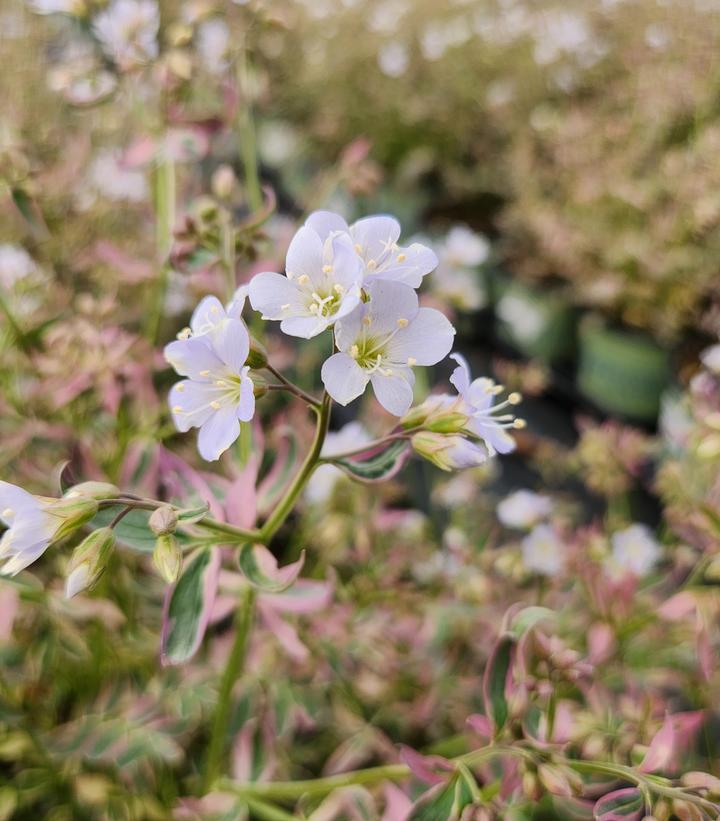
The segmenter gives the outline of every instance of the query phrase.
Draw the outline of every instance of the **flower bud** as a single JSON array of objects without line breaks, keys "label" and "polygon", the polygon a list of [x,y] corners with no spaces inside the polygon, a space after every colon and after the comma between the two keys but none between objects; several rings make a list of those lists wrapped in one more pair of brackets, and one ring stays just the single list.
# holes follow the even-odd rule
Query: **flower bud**
[{"label": "flower bud", "polygon": [[482,444],[472,442],[464,437],[456,434],[448,435],[426,431],[421,431],[412,436],[411,442],[413,449],[421,456],[434,464],[441,469],[447,471],[477,466],[486,461],[488,457],[488,451]]},{"label": "flower bud", "polygon": [[211,179],[211,190],[218,199],[225,200],[230,199],[237,184],[237,180],[234,172],[231,166],[224,164],[218,167],[214,172]]},{"label": "flower bud", "polygon": [[105,527],[95,531],[85,538],[82,543],[75,548],[71,557],[66,578],[65,596],[71,598],[80,592],[90,589],[96,584],[106,567],[115,543],[115,536],[111,528]]},{"label": "flower bud", "polygon": [[556,765],[544,763],[538,767],[538,776],[540,781],[547,791],[554,795],[566,797],[572,797],[573,791],[570,782],[565,771]]},{"label": "flower bud", "polygon": [[437,433],[458,433],[462,431],[469,421],[469,415],[464,411],[464,402],[446,395],[431,396],[420,405],[410,410],[401,420],[401,425],[407,429],[421,426],[426,429]]},{"label": "flower bud", "polygon": [[250,348],[246,363],[251,369],[258,370],[266,367],[268,360],[266,348],[258,340],[251,336],[250,341]]},{"label": "flower bud", "polygon": [[162,505],[153,511],[149,518],[148,523],[149,528],[155,536],[159,536],[174,533],[177,525],[178,518],[176,510],[170,505]]},{"label": "flower bud", "polygon": [[536,774],[530,771],[526,771],[523,775],[522,780],[522,790],[526,797],[534,801],[538,801],[542,796],[542,789]]},{"label": "flower bud", "polygon": [[81,497],[79,496],[99,500],[103,500],[117,497],[121,491],[114,485],[109,483],[96,481],[88,481],[73,486],[65,493],[63,498],[67,499]]},{"label": "flower bud", "polygon": [[176,539],[173,534],[158,535],[153,554],[153,562],[161,577],[169,584],[174,583],[179,576],[182,565],[182,552]]}]

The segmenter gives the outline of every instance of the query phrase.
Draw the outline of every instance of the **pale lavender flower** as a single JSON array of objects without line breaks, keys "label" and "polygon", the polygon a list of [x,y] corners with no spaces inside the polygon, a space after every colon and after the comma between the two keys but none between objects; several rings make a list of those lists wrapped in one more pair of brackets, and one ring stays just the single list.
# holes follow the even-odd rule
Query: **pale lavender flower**
[{"label": "pale lavender flower", "polygon": [[104,50],[120,68],[127,69],[147,62],[158,56],[158,47],[157,38],[160,20],[158,4],[153,0],[115,0],[108,7],[97,15],[93,22],[93,30]]},{"label": "pale lavender flower", "polygon": [[361,271],[360,264],[349,237],[342,235],[320,237],[316,231],[307,226],[299,229],[290,244],[286,258],[286,276],[272,272],[258,273],[249,284],[249,296],[253,308],[262,313],[264,319],[281,320],[281,330],[287,334],[304,338],[310,338],[317,335],[354,310],[361,302]]},{"label": "pale lavender flower", "polygon": [[521,547],[523,563],[527,570],[541,575],[550,576],[556,575],[562,570],[565,563],[565,546],[551,526],[547,524],[539,524],[523,539]]},{"label": "pale lavender flower", "polygon": [[490,455],[488,450],[483,443],[473,441],[459,434],[445,434],[428,431],[422,431],[412,436],[411,441],[413,449],[420,455],[440,468],[447,471],[464,469],[479,466],[486,462]]},{"label": "pale lavender flower", "polygon": [[641,524],[634,524],[623,530],[612,535],[612,554],[610,560],[610,571],[615,572],[628,572],[636,576],[643,576],[652,570],[657,563],[661,556],[661,548],[648,527]]},{"label": "pale lavender flower", "polygon": [[455,353],[450,355],[458,364],[451,376],[450,381],[468,406],[467,411],[470,419],[466,427],[469,431],[485,441],[492,451],[504,454],[515,450],[515,442],[506,430],[514,428],[518,429],[525,426],[523,420],[515,419],[513,414],[505,412],[508,407],[517,404],[521,398],[519,394],[511,393],[505,401],[495,405],[495,397],[504,390],[491,379],[484,377],[477,378],[471,381],[471,374],[467,361],[459,354]]},{"label": "pale lavender flower", "polygon": [[720,344],[716,344],[703,350],[700,357],[703,365],[710,371],[715,374],[720,374]]},{"label": "pale lavender flower", "polygon": [[417,294],[412,288],[399,282],[377,281],[366,285],[368,301],[359,305],[352,313],[336,325],[336,344],[340,351],[329,358],[322,367],[322,380],[329,394],[340,404],[345,405],[362,394],[370,381],[379,403],[393,415],[402,416],[412,404],[414,379],[413,365],[433,365],[445,357],[451,348],[455,331],[446,317],[435,309],[419,307]]},{"label": "pale lavender flower", "polygon": [[497,511],[498,518],[502,524],[508,527],[523,529],[530,528],[551,514],[553,507],[551,498],[525,489],[521,489],[509,495],[498,504]]},{"label": "pale lavender flower", "polygon": [[97,510],[97,501],[87,498],[75,498],[70,494],[62,499],[38,497],[8,482],[0,481],[0,521],[8,527],[0,539],[0,560],[4,561],[0,573],[4,575],[15,575],[39,558],[51,544],[67,535],[94,515]]},{"label": "pale lavender flower", "polygon": [[401,282],[414,288],[420,287],[424,276],[436,268],[438,261],[436,254],[429,248],[416,242],[406,247],[398,245],[402,226],[392,216],[378,215],[362,218],[349,226],[340,215],[327,211],[316,211],[307,218],[306,225],[314,230],[322,238],[335,235],[349,236],[363,266],[363,284],[378,280]]},{"label": "pale lavender flower", "polygon": [[165,347],[165,358],[179,374],[188,378],[177,383],[170,391],[169,402],[175,424],[179,431],[185,432],[194,427],[199,428],[198,449],[203,458],[210,461],[216,460],[240,435],[240,421],[248,421],[254,416],[255,402],[253,384],[248,374],[250,368],[245,364],[250,348],[249,334],[240,316],[244,297],[242,293],[225,309],[216,297],[205,297],[193,313],[190,327],[183,332],[178,340]]}]

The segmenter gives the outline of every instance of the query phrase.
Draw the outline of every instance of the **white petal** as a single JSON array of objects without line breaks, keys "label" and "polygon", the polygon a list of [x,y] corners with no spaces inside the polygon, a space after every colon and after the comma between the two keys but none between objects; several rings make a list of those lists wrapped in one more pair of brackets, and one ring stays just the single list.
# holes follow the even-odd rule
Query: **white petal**
[{"label": "white petal", "polygon": [[361,254],[367,263],[373,260],[378,263],[392,251],[392,247],[400,237],[401,227],[397,220],[392,217],[381,215],[377,215],[364,218],[351,225],[350,232],[354,242],[361,247]]},{"label": "white petal", "polygon": [[289,277],[296,279],[303,275],[307,275],[313,283],[323,281],[323,243],[318,234],[313,230],[303,226],[296,233],[291,242],[287,252],[286,261],[286,270]]},{"label": "white petal", "polygon": [[249,421],[253,418],[255,410],[255,405],[254,386],[252,380],[245,374],[243,374],[240,390],[240,398],[237,410],[237,415],[239,420],[245,422]]},{"label": "white petal", "polygon": [[387,348],[387,356],[392,363],[405,363],[410,358],[414,359],[418,365],[432,365],[443,359],[452,348],[455,330],[449,321],[441,312],[431,308],[420,308],[416,316],[407,327],[399,331],[389,342]]},{"label": "white petal", "polygon": [[363,319],[366,315],[368,311],[368,304],[359,302],[353,310],[336,322],[335,327],[335,338],[338,348],[342,351],[348,351],[362,333],[363,327]]},{"label": "white petal", "polygon": [[26,511],[31,515],[38,510],[41,506],[36,497],[19,487],[5,481],[0,481],[0,519],[10,526],[19,514],[22,515]]},{"label": "white petal", "polygon": [[169,405],[176,428],[181,432],[187,432],[190,428],[201,426],[215,412],[210,404],[216,396],[216,392],[211,382],[199,382],[188,380],[184,380],[173,386],[169,394]]},{"label": "white petal", "polygon": [[242,320],[228,318],[213,332],[212,337],[213,346],[220,359],[236,374],[240,373],[249,353],[250,342],[248,332]]},{"label": "white petal", "polygon": [[199,336],[184,340],[180,340],[169,343],[164,350],[165,358],[178,374],[198,380],[206,379],[207,375],[200,375],[205,371],[216,372],[224,365],[212,349],[207,336]]},{"label": "white petal", "polygon": [[218,298],[214,296],[208,296],[203,298],[194,311],[190,322],[190,326],[194,334],[198,335],[206,333],[225,318],[226,314],[224,307]]},{"label": "white petal", "polygon": [[249,293],[249,285],[245,284],[237,288],[231,300],[228,304],[226,310],[227,316],[238,319],[240,318]]},{"label": "white petal", "polygon": [[411,406],[413,398],[413,392],[409,383],[400,375],[385,376],[377,372],[372,375],[371,380],[375,395],[380,404],[390,413],[396,416],[403,416]]},{"label": "white petal", "polygon": [[329,251],[328,263],[333,267],[332,278],[336,283],[343,285],[346,289],[355,284],[360,284],[362,279],[362,263],[353,246],[349,235],[343,234],[328,240],[326,247],[326,255]]},{"label": "white petal", "polygon": [[43,540],[34,544],[26,546],[20,551],[13,553],[7,560],[0,569],[0,575],[14,576],[38,559],[45,551],[49,545],[48,540]]},{"label": "white petal", "polygon": [[449,357],[458,363],[458,367],[454,369],[449,381],[454,385],[460,395],[465,395],[469,388],[471,372],[466,359],[460,353],[452,353]]},{"label": "white petal", "polygon": [[217,460],[223,452],[229,448],[238,437],[240,433],[240,423],[237,416],[237,406],[228,403],[218,410],[201,426],[198,436],[198,449],[201,456],[208,461]]},{"label": "white petal", "polygon": [[412,322],[418,312],[418,300],[417,293],[407,285],[389,281],[374,281],[368,286],[367,290],[370,300],[367,304],[367,311],[370,318],[370,329],[372,333],[384,334],[398,329],[400,321]]},{"label": "white petal", "polygon": [[387,279],[403,283],[417,289],[422,283],[423,277],[435,269],[438,264],[438,259],[435,253],[429,248],[418,243],[414,243],[406,248],[400,248],[376,271],[367,271],[366,276],[366,281],[377,279]]},{"label": "white petal", "polygon": [[323,241],[333,232],[348,232],[349,230],[347,223],[341,216],[332,212],[323,210],[319,210],[310,214],[305,223],[305,225],[315,231]]},{"label": "white petal", "polygon": [[352,357],[344,353],[336,353],[327,360],[322,366],[321,377],[324,385],[331,397],[341,405],[346,405],[364,392],[368,382],[368,376]]},{"label": "white petal", "polygon": [[301,316],[288,317],[282,321],[280,327],[283,333],[289,335],[306,339],[312,338],[326,329],[331,322],[327,319],[313,315]]},{"label": "white petal", "polygon": [[[262,272],[253,277],[249,284],[249,296],[251,304],[254,310],[261,312],[263,319],[279,320],[289,313],[302,311],[303,303],[297,287],[283,275],[272,272]],[[288,311],[283,310],[283,305],[290,305]]]}]

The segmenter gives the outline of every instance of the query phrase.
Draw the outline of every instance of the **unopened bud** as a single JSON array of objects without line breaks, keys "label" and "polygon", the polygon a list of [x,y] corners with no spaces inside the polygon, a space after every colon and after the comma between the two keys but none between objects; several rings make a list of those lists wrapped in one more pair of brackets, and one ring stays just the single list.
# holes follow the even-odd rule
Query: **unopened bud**
[{"label": "unopened bud", "polygon": [[522,789],[524,794],[531,800],[536,801],[540,799],[542,795],[542,789],[537,776],[534,772],[527,771],[523,774],[522,781]]},{"label": "unopened bud", "polygon": [[265,383],[253,381],[253,392],[256,399],[265,396],[268,392],[268,387]]},{"label": "unopened bud", "polygon": [[193,33],[191,27],[185,23],[177,22],[173,22],[168,26],[166,34],[167,39],[170,45],[174,47],[181,47],[187,45],[191,42]]},{"label": "unopened bud", "polygon": [[92,588],[97,582],[106,568],[115,543],[115,536],[111,528],[105,527],[95,531],[85,538],[82,543],[75,548],[71,557],[66,578],[65,594],[67,598],[71,598],[78,593]]},{"label": "unopened bud", "polygon": [[231,197],[237,184],[237,179],[231,166],[224,164],[218,167],[213,173],[211,181],[211,188],[215,196],[222,200],[226,200]]},{"label": "unopened bud", "polygon": [[538,769],[538,776],[540,781],[547,791],[554,795],[566,797],[571,797],[573,793],[570,783],[564,770],[557,765],[542,763]]},{"label": "unopened bud", "polygon": [[173,74],[183,80],[187,80],[191,79],[193,66],[192,59],[186,50],[178,49],[173,49],[167,53],[166,57],[167,65]]},{"label": "unopened bud", "polygon": [[672,803],[672,812],[682,821],[704,821],[705,816],[692,802],[675,799]]},{"label": "unopened bud", "polygon": [[251,369],[258,370],[266,367],[268,361],[267,350],[259,341],[252,337],[250,338],[250,348],[246,363]]},{"label": "unopened bud", "polygon": [[421,456],[434,464],[441,469],[447,471],[477,466],[485,462],[488,457],[488,451],[483,445],[473,442],[457,434],[443,434],[426,431],[420,431],[412,436],[411,442],[414,450]]},{"label": "unopened bud", "polygon": [[208,196],[198,198],[195,202],[194,209],[200,220],[204,222],[211,222],[217,217],[218,209],[217,203]]},{"label": "unopened bud", "polygon": [[55,539],[58,541],[70,535],[94,517],[99,509],[97,500],[84,496],[66,496],[52,503],[46,508],[47,512],[58,517],[62,521],[57,529]]},{"label": "unopened bud", "polygon": [[170,505],[162,505],[153,511],[149,518],[148,523],[149,528],[155,536],[159,536],[174,533],[177,525],[178,518],[176,510]]},{"label": "unopened bud", "polygon": [[153,562],[161,577],[169,584],[174,583],[179,576],[182,565],[182,552],[178,543],[174,535],[170,534],[167,534],[158,536],[153,554]]},{"label": "unopened bud", "polygon": [[103,500],[117,497],[121,491],[114,485],[109,483],[96,481],[88,481],[73,486],[65,493],[63,498],[67,499],[80,497],[84,497],[99,500]]},{"label": "unopened bud", "polygon": [[664,799],[660,799],[654,806],[652,811],[653,817],[657,819],[657,821],[669,821],[672,814],[671,807],[668,801]]}]

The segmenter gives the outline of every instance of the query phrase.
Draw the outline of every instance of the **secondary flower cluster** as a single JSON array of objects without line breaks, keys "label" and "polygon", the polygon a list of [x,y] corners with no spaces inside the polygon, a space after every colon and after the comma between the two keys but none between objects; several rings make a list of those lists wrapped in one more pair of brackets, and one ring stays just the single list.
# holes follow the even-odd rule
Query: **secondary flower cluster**
[{"label": "secondary flower cluster", "polygon": [[[288,249],[285,274],[267,271],[256,275],[225,309],[215,297],[204,298],[193,315],[190,326],[165,348],[165,357],[180,375],[188,377],[171,389],[170,404],[175,423],[180,431],[199,427],[198,448],[204,459],[215,460],[239,437],[240,421],[250,421],[254,412],[253,384],[249,376],[250,336],[241,318],[246,292],[253,307],[267,320],[278,321],[284,334],[308,339],[331,330],[335,351],[322,366],[321,377],[328,395],[343,406],[362,395],[370,383],[378,401],[392,416],[405,417],[413,404],[414,367],[435,365],[451,352],[455,331],[448,319],[438,310],[420,306],[416,289],[439,262],[434,252],[420,243],[400,246],[400,224],[390,216],[371,216],[348,225],[341,216],[325,211],[315,211],[293,237]],[[505,410],[520,400],[518,393],[495,405],[495,397],[504,389],[485,378],[471,380],[468,364],[459,354],[452,355],[459,364],[451,378],[459,396],[434,396],[402,422],[405,428],[412,428],[414,450],[446,470],[478,465],[492,454],[509,452],[515,446],[506,429],[524,425]],[[425,417],[443,415],[443,423]],[[457,417],[449,428],[446,415]]]}]

